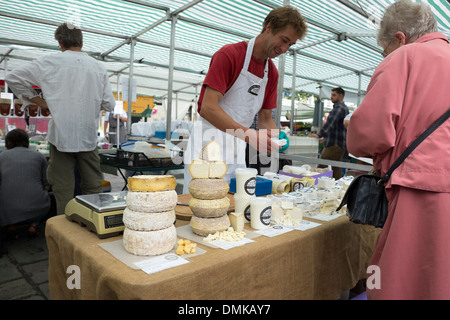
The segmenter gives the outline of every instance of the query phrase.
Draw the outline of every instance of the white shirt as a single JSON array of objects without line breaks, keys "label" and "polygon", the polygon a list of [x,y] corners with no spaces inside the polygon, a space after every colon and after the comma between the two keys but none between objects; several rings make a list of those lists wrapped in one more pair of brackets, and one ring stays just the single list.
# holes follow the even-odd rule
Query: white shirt
[{"label": "white shirt", "polygon": [[5,79],[12,91],[27,105],[31,103],[28,99],[36,96],[32,88],[34,84],[41,89],[51,113],[47,138],[60,152],[74,152],[93,151],[97,146],[97,138],[100,110],[112,111],[115,105],[115,101],[105,67],[99,62],[82,52],[67,50],[61,53],[45,56],[8,73]]},{"label": "white shirt", "polygon": [[[110,111],[109,113],[109,111],[105,113],[104,120],[105,122],[109,122]],[[119,116],[123,118],[127,118],[127,112],[124,110],[122,110],[121,114]],[[126,127],[126,121],[122,121],[124,122],[124,126]]]}]

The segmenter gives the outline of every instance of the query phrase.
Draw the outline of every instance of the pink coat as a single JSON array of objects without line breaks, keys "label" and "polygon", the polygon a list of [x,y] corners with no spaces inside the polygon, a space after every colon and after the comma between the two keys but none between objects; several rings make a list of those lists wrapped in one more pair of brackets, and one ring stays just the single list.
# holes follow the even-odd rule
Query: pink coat
[{"label": "pink coat", "polygon": [[[375,288],[377,277],[368,268],[367,295],[368,299],[450,299],[450,121],[448,120],[422,142],[393,174],[386,188],[386,193],[389,201],[388,218],[379,238],[369,265],[378,267],[380,285]],[[417,136],[423,132],[450,107],[450,46],[445,36],[440,33],[431,33],[420,38],[413,43],[401,47],[389,55],[377,68],[369,85],[366,97],[363,102],[352,115],[347,134],[347,150],[355,156],[373,157],[376,171],[384,174],[395,160]]]},{"label": "pink coat", "polygon": [[[432,33],[423,36],[413,43],[401,47],[389,55],[377,68],[368,87],[366,96],[361,104],[352,115],[347,134],[348,152],[356,156],[365,156],[373,158],[375,170],[384,173],[413,140],[425,130],[450,107],[450,46],[445,36],[440,33]],[[447,121],[423,142],[419,146],[392,175],[388,185],[394,184],[418,189],[441,192],[450,192],[450,121]]]}]

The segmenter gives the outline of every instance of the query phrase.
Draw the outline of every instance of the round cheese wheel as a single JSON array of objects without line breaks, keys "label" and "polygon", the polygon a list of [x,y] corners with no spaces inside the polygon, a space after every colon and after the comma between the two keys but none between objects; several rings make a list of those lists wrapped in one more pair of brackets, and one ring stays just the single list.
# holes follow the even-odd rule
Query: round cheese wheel
[{"label": "round cheese wheel", "polygon": [[230,205],[230,200],[226,196],[220,199],[208,200],[197,199],[192,197],[189,202],[189,206],[193,214],[198,217],[218,217],[222,216],[226,214]]},{"label": "round cheese wheel", "polygon": [[176,186],[176,180],[174,176],[170,175],[137,175],[139,176],[128,177],[128,190],[133,191],[150,192],[159,191],[174,190]]},{"label": "round cheese wheel", "polygon": [[123,214],[123,222],[126,227],[133,230],[144,231],[161,230],[170,227],[174,222],[176,218],[175,212],[174,210],[163,212],[157,212],[153,213],[143,212],[134,211],[128,208],[125,208]]},{"label": "round cheese wheel", "polygon": [[126,204],[129,209],[133,211],[142,212],[146,212],[150,213],[155,212],[162,212],[174,210],[177,203],[178,198],[177,194],[175,190],[171,190],[167,191],[147,192],[138,192],[128,191],[126,199]]},{"label": "round cheese wheel", "polygon": [[193,179],[188,183],[188,188],[190,193],[194,198],[208,200],[219,199],[224,198],[227,194],[229,190],[229,185],[225,179]]},{"label": "round cheese wheel", "polygon": [[231,224],[229,218],[227,214],[223,215],[224,216],[213,218],[205,218],[194,216],[193,215],[190,221],[190,225],[194,233],[201,236],[206,236],[209,234],[213,234],[217,232],[221,232],[227,230]]},{"label": "round cheese wheel", "polygon": [[134,255],[150,256],[163,254],[171,251],[175,246],[177,239],[176,227],[172,224],[169,228],[153,231],[138,231],[129,229],[125,227],[123,235],[123,243],[125,250]]}]

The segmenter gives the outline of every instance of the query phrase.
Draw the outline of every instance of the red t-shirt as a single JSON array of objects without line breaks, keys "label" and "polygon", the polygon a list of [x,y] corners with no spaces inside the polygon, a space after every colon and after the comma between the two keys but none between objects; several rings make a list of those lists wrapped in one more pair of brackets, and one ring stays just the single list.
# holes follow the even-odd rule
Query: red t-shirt
[{"label": "red t-shirt", "polygon": [[[243,67],[247,48],[247,42],[243,41],[238,43],[225,45],[213,55],[210,63],[210,67],[203,84],[198,102],[198,112],[200,110],[206,87],[208,86],[224,94],[229,90],[237,79]],[[272,60],[269,58],[269,64],[268,81],[265,92],[262,109],[273,109],[277,107],[276,103],[277,95],[278,72]],[[260,78],[264,77],[265,61],[260,61],[252,56],[249,67],[249,71]]]}]

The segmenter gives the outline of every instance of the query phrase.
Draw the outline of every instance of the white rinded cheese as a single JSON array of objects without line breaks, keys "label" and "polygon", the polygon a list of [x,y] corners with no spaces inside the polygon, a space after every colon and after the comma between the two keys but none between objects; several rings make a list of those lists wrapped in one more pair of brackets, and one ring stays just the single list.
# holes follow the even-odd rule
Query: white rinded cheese
[{"label": "white rinded cheese", "polygon": [[200,217],[217,217],[221,216],[226,215],[228,209],[230,205],[230,200],[226,196],[220,199],[208,200],[199,199],[192,197],[189,202],[189,206],[193,214],[194,215]]},{"label": "white rinded cheese", "polygon": [[176,180],[174,176],[170,175],[137,175],[139,176],[128,177],[128,187],[129,191],[133,191],[150,192],[159,191],[174,190],[176,186]]},{"label": "white rinded cheese", "polygon": [[204,146],[203,147],[201,151],[201,159],[209,161],[221,161],[223,160],[222,151],[222,147],[219,143],[214,140],[212,140]]},{"label": "white rinded cheese", "polygon": [[172,224],[169,228],[153,231],[138,231],[129,229],[125,227],[123,235],[123,244],[126,251],[135,255],[147,256],[164,254],[174,249],[177,239],[176,227]]},{"label": "white rinded cheese", "polygon": [[227,194],[229,190],[229,185],[225,179],[192,179],[188,185],[188,189],[193,198],[208,200],[219,199],[224,198]]},{"label": "white rinded cheese", "polygon": [[209,177],[209,161],[198,159],[193,159],[189,165],[189,172],[191,176],[192,179],[208,179]]},{"label": "white rinded cheese", "polygon": [[189,165],[189,172],[193,180],[194,179],[218,179],[223,178],[227,172],[227,167],[226,163],[222,160],[218,161],[211,161],[199,159],[193,159]]},{"label": "white rinded cheese", "polygon": [[225,162],[226,161],[220,160],[222,161],[211,161],[209,167],[209,178],[212,179],[223,178],[227,172],[227,166]]},{"label": "white rinded cheese", "polygon": [[127,193],[126,204],[129,209],[134,211],[141,212],[164,212],[174,210],[178,200],[177,194],[175,190],[168,190],[170,191],[147,192],[136,192],[130,191]]},{"label": "white rinded cheese", "polygon": [[237,232],[241,232],[244,230],[245,220],[243,212],[238,213],[234,212],[233,212],[229,214],[230,224],[231,222],[231,227]]},{"label": "white rinded cheese", "polygon": [[205,236],[219,232],[227,230],[230,225],[230,221],[228,215],[226,214],[222,216],[214,218],[206,218],[198,217],[194,215],[190,221],[190,225],[194,233],[201,236]]},{"label": "white rinded cheese", "polygon": [[159,230],[167,228],[174,224],[176,217],[174,210],[163,212],[157,212],[153,213],[133,211],[127,207],[124,209],[123,216],[123,222],[125,226],[129,229],[140,231],[148,231]]}]

